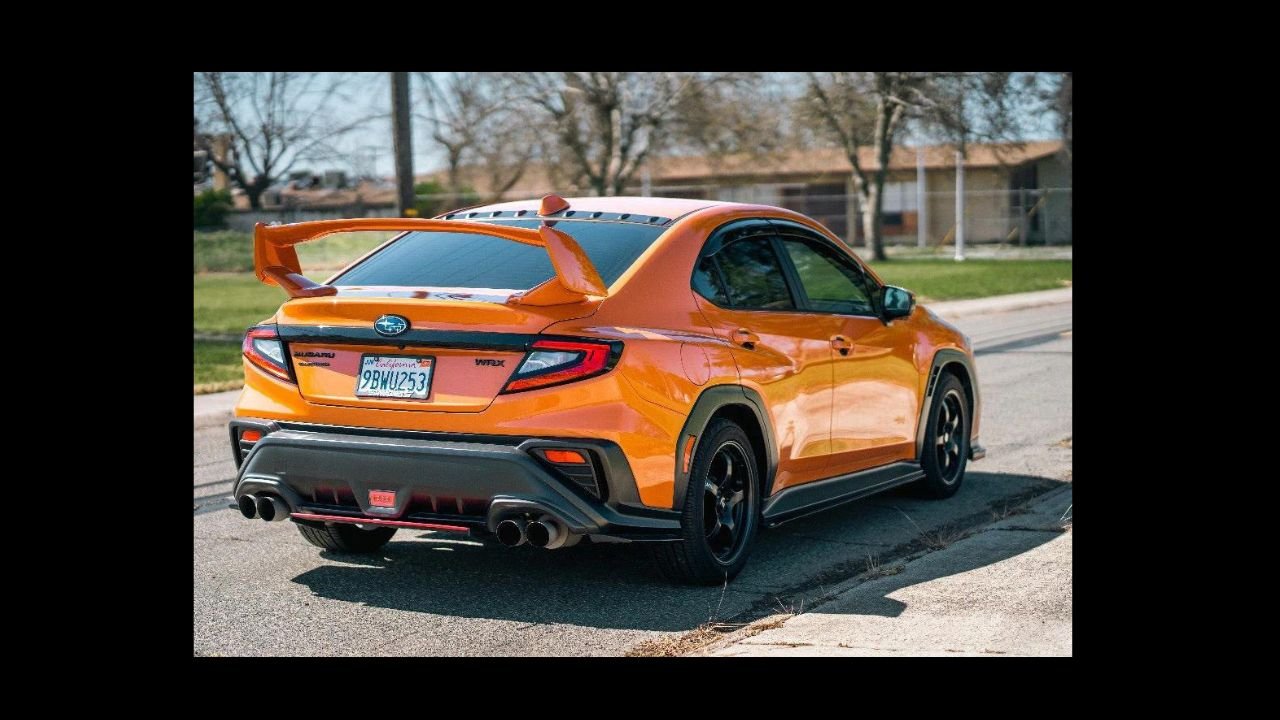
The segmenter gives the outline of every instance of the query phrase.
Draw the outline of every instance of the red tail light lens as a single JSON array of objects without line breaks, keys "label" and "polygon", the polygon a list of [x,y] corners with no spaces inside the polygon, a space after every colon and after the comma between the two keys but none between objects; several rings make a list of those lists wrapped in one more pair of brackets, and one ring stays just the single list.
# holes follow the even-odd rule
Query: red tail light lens
[{"label": "red tail light lens", "polygon": [[273,377],[292,383],[286,357],[284,345],[279,339],[275,329],[271,327],[255,327],[248,330],[242,344],[242,352],[251,363]]},{"label": "red tail light lens", "polygon": [[621,343],[577,341],[541,340],[535,342],[517,370],[502,392],[509,393],[546,387],[584,379],[607,372],[616,362],[621,350]]}]

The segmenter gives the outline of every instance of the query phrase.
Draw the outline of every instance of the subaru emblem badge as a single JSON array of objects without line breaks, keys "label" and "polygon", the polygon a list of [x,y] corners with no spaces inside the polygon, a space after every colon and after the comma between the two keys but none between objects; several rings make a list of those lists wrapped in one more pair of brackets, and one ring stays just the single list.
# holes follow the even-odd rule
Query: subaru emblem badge
[{"label": "subaru emblem badge", "polygon": [[374,324],[375,331],[380,335],[389,337],[401,335],[408,330],[410,325],[409,321],[402,316],[396,315],[383,315],[376,320]]}]

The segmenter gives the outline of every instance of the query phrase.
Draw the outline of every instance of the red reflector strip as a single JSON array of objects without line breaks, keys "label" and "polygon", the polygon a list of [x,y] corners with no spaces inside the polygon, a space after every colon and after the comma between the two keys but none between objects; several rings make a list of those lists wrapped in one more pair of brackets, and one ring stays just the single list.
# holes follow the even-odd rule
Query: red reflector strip
[{"label": "red reflector strip", "polygon": [[548,449],[543,451],[547,460],[553,463],[568,464],[584,464],[588,461],[580,452],[573,450]]},{"label": "red reflector strip", "polygon": [[369,490],[369,501],[371,506],[378,507],[385,507],[390,508],[395,507],[395,503],[396,493],[393,491]]},{"label": "red reflector strip", "polygon": [[256,442],[261,439],[262,435],[261,431],[255,430],[244,430],[241,435],[241,440],[247,442]]},{"label": "red reflector strip", "polygon": [[690,435],[687,439],[684,451],[683,462],[683,473],[688,474],[690,471],[694,448],[696,441],[696,436]]},{"label": "red reflector strip", "polygon": [[329,515],[301,512],[291,512],[290,517],[296,519],[312,520],[356,524],[364,524],[437,530],[462,533],[470,531],[467,527],[443,524],[381,519],[375,518],[341,516]]}]

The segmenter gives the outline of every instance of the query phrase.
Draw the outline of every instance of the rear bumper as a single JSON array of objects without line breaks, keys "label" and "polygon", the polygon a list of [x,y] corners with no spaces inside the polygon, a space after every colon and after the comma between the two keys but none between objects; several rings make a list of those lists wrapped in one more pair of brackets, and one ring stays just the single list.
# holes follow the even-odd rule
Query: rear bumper
[{"label": "rear bumper", "polygon": [[[240,470],[233,489],[233,501],[247,494],[275,494],[303,519],[332,522],[369,522],[406,527],[438,527],[492,532],[505,517],[550,513],[575,533],[622,540],[668,540],[679,536],[679,516],[673,511],[642,507],[627,459],[616,444],[601,440],[470,435],[324,426],[237,417],[230,425],[231,441]],[[560,447],[589,451],[597,480],[594,492],[534,454],[533,450]],[[395,492],[395,507],[375,507],[370,504],[370,490]],[[239,441],[242,429],[262,431],[263,437],[252,445]]]}]

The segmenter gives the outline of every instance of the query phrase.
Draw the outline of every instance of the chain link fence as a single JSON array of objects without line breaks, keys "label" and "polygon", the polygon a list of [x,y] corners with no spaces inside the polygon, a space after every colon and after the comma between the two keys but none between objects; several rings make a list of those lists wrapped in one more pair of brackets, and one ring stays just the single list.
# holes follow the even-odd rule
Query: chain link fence
[{"label": "chain link fence", "polygon": [[[1068,246],[1072,244],[1072,191],[1071,187],[1000,190],[973,189],[962,192],[965,246],[986,245],[1029,247],[1042,246]],[[866,203],[859,194],[847,194],[841,186],[802,184],[759,184],[738,186],[709,185],[653,186],[649,195],[756,203],[783,207],[812,217],[854,247],[865,247],[863,219]],[[882,233],[886,246],[925,250],[954,246],[958,228],[955,190],[916,191],[912,183],[888,183],[882,208]]]}]

